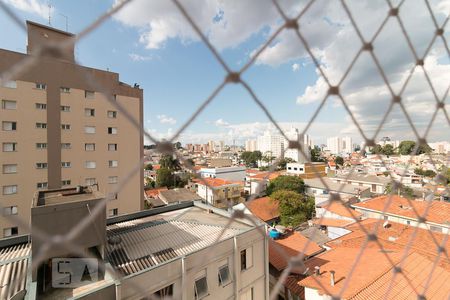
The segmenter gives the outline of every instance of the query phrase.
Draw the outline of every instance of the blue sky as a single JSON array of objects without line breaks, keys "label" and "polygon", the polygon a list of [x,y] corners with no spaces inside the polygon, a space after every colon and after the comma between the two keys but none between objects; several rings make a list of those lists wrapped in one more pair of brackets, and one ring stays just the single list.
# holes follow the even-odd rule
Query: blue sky
[{"label": "blue sky", "polygon": [[[170,1],[146,1],[136,0],[118,14],[104,23],[76,45],[76,57],[82,65],[118,72],[122,81],[132,84],[136,82],[144,89],[144,127],[159,138],[169,137],[184,123],[200,104],[223,80],[225,73],[209,51],[198,39]],[[302,130],[319,104],[319,99],[324,90],[316,69],[309,57],[293,35],[284,34],[272,43],[267,52],[243,76],[283,128],[294,126]],[[269,3],[259,5],[253,0],[241,2],[231,1],[224,4],[214,0],[204,0],[206,7],[194,1],[185,1],[187,9],[195,18],[232,69],[239,69],[280,23],[280,17]],[[223,140],[230,144],[233,139],[239,144],[269,128],[268,119],[240,85],[228,85],[191,125],[181,138],[182,142],[205,142],[210,139]],[[358,43],[340,9],[323,2],[324,7],[319,6],[306,15],[304,24],[311,36],[308,40],[327,71],[337,79],[350,61]],[[372,132],[381,119],[389,101],[379,75],[372,76],[376,71],[373,66],[361,59],[356,66],[355,77],[349,77],[345,83],[350,105],[364,130]],[[114,1],[54,1],[52,3],[51,22],[54,27],[65,30],[67,15],[70,32],[79,32],[112,6]],[[309,131],[316,143],[323,143],[327,137],[337,135],[351,135],[357,143],[361,138],[339,101],[330,99]],[[21,19],[48,24],[48,9],[44,0],[4,0]],[[0,47],[20,52],[25,52],[26,34],[0,11],[0,26],[7,29],[8,37],[0,40]],[[425,128],[432,111],[423,117],[423,108],[434,102],[432,95],[424,89],[411,89],[411,114],[417,113],[417,124]],[[386,128],[379,135],[400,138],[412,134],[400,110],[394,110]],[[387,65],[392,71],[393,86],[400,85],[402,76],[408,71],[408,62]],[[449,72],[448,60],[443,59],[442,49],[436,45],[434,68],[429,72]],[[417,29],[417,47],[430,36]],[[376,7],[366,4],[367,15],[374,11],[386,12],[381,4]],[[300,11],[298,7],[287,1],[282,6],[289,12]],[[369,31],[375,29],[376,18],[367,22],[363,17],[362,21]],[[432,140],[449,140],[447,133],[434,134]],[[390,39],[388,33],[380,43],[387,43]],[[447,126],[445,119],[439,114],[440,122]],[[445,89],[445,83],[441,83],[440,91]],[[384,54],[380,52],[380,59],[383,63]],[[410,21],[414,30],[416,21]],[[386,57],[392,58],[392,53],[387,53]],[[438,13],[443,9],[436,5]],[[248,23],[241,19],[248,18]]]}]

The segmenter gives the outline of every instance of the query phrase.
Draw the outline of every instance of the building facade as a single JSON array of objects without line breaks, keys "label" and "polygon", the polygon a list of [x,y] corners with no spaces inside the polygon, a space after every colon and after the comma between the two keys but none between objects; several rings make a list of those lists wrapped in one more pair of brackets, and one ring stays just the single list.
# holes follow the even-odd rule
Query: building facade
[{"label": "building facade", "polygon": [[263,136],[258,136],[257,142],[258,148],[261,152],[263,156],[271,156],[277,158],[281,157],[283,153],[284,145],[284,139],[281,135],[277,134],[274,134],[269,131],[266,131]]},{"label": "building facade", "polygon": [[[38,57],[35,65],[12,81],[3,84],[0,88],[0,118],[2,125],[0,163],[2,167],[0,178],[2,204],[5,208],[0,219],[0,233],[1,237],[27,233],[27,229],[4,215],[15,215],[27,224],[30,217],[30,205],[35,191],[41,189],[56,189],[79,185],[95,185],[100,192],[108,196],[107,214],[111,216],[141,210],[143,203],[143,170],[132,171],[140,162],[143,155],[143,132],[142,128],[143,108],[143,90],[119,82],[119,74],[85,67],[75,64],[73,47],[58,58],[48,57]],[[72,34],[27,21],[28,33],[28,55],[0,49],[0,72],[4,72],[30,55],[47,42],[69,41],[74,38]],[[135,127],[115,106],[107,100],[105,93],[109,94],[112,99],[137,121],[139,128]],[[119,183],[130,175],[126,184],[118,189]]]}]

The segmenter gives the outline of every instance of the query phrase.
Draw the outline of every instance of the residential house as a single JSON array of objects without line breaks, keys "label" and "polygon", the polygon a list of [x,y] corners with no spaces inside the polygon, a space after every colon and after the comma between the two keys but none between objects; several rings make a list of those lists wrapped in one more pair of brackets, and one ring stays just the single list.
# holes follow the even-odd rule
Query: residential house
[{"label": "residential house", "polygon": [[191,190],[195,191],[205,202],[211,205],[222,208],[227,208],[229,204],[233,205],[245,201],[242,197],[243,189],[243,184],[222,179],[218,178],[203,178],[201,179],[193,179],[190,185]]},{"label": "residential house", "polygon": [[383,194],[387,185],[392,180],[388,177],[371,175],[355,174],[346,174],[344,175],[337,175],[334,177],[328,177],[333,181],[337,183],[343,183],[350,184],[361,187],[366,187],[370,188],[370,192],[376,194]]}]

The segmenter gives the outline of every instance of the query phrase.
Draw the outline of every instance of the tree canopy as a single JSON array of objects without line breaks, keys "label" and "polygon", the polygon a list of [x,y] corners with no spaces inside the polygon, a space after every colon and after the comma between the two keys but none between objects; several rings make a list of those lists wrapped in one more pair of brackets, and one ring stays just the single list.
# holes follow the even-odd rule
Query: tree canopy
[{"label": "tree canopy", "polygon": [[279,169],[277,170],[282,170],[286,169],[286,167],[287,163],[291,163],[296,162],[291,158],[287,157],[282,159],[281,159],[278,164],[277,168]]},{"label": "tree canopy", "polygon": [[310,151],[311,157],[311,161],[314,162],[325,162],[325,160],[322,156],[321,158],[321,151],[319,147],[315,146]]},{"label": "tree canopy", "polygon": [[247,167],[257,167],[258,163],[258,161],[262,159],[262,153],[259,151],[252,151],[254,152],[249,151],[245,151],[241,153],[241,158],[244,162]]},{"label": "tree canopy", "polygon": [[299,193],[303,193],[305,189],[304,183],[302,179],[300,177],[294,176],[289,176],[283,175],[271,180],[265,192],[269,195],[279,190],[283,190],[292,191]]},{"label": "tree canopy", "polygon": [[344,159],[340,156],[336,156],[335,161],[336,164],[340,166],[343,166],[344,162]]},{"label": "tree canopy", "polygon": [[314,198],[309,196],[292,191],[286,190],[278,190],[271,195],[271,199],[279,202],[279,206],[280,214],[281,224],[285,226],[291,226],[295,227],[306,221],[311,218],[315,208]]},{"label": "tree canopy", "polygon": [[409,199],[413,199],[415,197],[414,194],[414,190],[411,188],[402,184],[397,184],[395,188],[392,182],[391,182],[387,184],[385,190],[385,194],[391,194],[395,195],[399,194],[400,196],[405,197]]},{"label": "tree canopy", "polygon": [[170,188],[177,187],[183,187],[187,184],[187,180],[179,177],[180,176],[174,175],[172,170],[165,168],[161,168],[156,171],[157,178],[156,176],[156,187],[166,187]]},{"label": "tree canopy", "polygon": [[168,169],[173,171],[175,170],[179,170],[181,169],[180,162],[175,158],[171,155],[167,154],[163,154],[160,159],[159,162],[159,163],[162,169],[163,168]]},{"label": "tree canopy", "polygon": [[[399,154],[403,155],[407,155],[414,154],[413,151],[416,147],[416,143],[413,141],[402,141],[399,145],[398,150]],[[416,153],[417,155],[425,153],[429,153],[432,152],[432,151],[431,147],[427,144],[420,144],[418,148]]]}]

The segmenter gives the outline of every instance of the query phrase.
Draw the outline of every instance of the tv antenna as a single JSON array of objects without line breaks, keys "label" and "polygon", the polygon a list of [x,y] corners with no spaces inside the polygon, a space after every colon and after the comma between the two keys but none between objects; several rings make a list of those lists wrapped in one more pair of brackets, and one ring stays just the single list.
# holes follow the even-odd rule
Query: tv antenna
[{"label": "tv antenna", "polygon": [[50,1],[48,1],[48,23],[50,27],[51,25],[51,9],[52,7]]},{"label": "tv antenna", "polygon": [[65,29],[67,33],[68,31],[68,16],[61,13],[59,13],[61,16],[65,18]]}]

